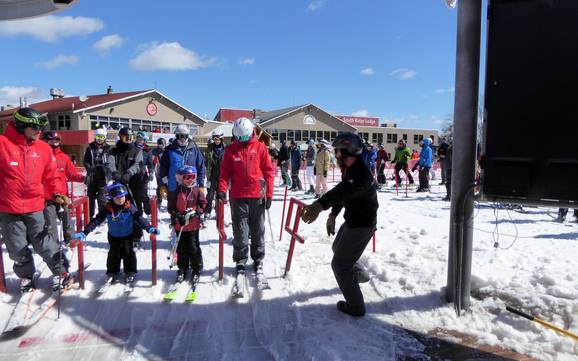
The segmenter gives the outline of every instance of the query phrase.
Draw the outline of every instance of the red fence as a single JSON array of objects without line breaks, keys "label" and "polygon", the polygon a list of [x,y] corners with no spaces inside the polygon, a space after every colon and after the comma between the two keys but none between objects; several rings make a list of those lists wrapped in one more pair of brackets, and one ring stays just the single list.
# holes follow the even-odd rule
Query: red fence
[{"label": "red fence", "polygon": [[[285,275],[289,272],[291,265],[293,255],[295,246],[295,240],[300,241],[298,242],[303,243],[306,241],[298,233],[301,216],[305,203],[295,198],[291,198],[285,224],[285,231],[291,235],[290,245],[287,258],[285,270]],[[294,205],[297,205],[293,227],[291,227],[291,218],[293,211]]]}]

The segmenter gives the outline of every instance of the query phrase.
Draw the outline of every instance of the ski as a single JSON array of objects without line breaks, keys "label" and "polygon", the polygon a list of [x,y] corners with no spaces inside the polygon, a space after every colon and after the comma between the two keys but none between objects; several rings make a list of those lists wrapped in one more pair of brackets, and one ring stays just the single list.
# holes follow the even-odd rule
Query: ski
[{"label": "ski", "polygon": [[105,293],[111,286],[115,284],[115,277],[108,277],[108,275],[104,283],[101,287],[94,291],[93,295],[94,297],[98,297]]},{"label": "ski", "polygon": [[243,272],[239,272],[236,277],[233,286],[232,293],[232,297],[235,298],[243,298],[244,296],[244,291],[243,291],[245,280],[245,273]]},{"label": "ski", "polygon": [[19,324],[23,323],[27,317],[28,311],[33,300],[36,289],[34,286],[40,276],[41,272],[34,272],[32,280],[32,284],[33,288],[28,291],[21,293],[8,321],[4,330],[5,331],[15,328]]},{"label": "ski", "polygon": [[179,289],[182,284],[182,282],[175,282],[164,295],[163,300],[168,303],[169,303],[175,300],[177,296],[178,292]]},{"label": "ski", "polygon": [[185,302],[193,302],[195,301],[197,296],[196,292],[196,288],[199,280],[199,275],[193,275],[190,284],[191,287],[187,294],[185,298]]},{"label": "ski", "polygon": [[131,282],[126,282],[124,288],[123,293],[126,295],[130,295],[134,290],[134,288],[136,283],[136,279]]},{"label": "ski", "polygon": [[255,272],[255,275],[257,283],[257,289],[260,290],[270,289],[270,287],[268,281],[261,268]]}]

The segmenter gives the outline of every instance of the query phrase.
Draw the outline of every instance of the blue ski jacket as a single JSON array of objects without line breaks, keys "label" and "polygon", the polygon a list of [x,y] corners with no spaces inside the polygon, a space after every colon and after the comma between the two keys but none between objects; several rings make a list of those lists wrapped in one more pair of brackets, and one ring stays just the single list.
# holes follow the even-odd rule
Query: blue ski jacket
[{"label": "blue ski jacket", "polygon": [[142,216],[142,214],[131,202],[127,200],[124,205],[119,207],[115,204],[109,202],[103,210],[97,214],[95,218],[86,225],[83,232],[86,236],[107,219],[108,225],[108,234],[113,237],[118,238],[124,238],[130,236],[133,232],[135,224],[144,230],[148,231],[151,226],[148,220]]},{"label": "blue ski jacket", "polygon": [[430,146],[432,142],[433,141],[429,138],[424,138],[423,140],[422,151],[421,149],[418,165],[422,167],[426,167],[431,168],[433,163],[433,152]]},{"label": "blue ski jacket", "polygon": [[206,172],[204,157],[194,141],[190,140],[188,144],[184,149],[179,146],[177,141],[175,141],[169,146],[165,150],[161,159],[159,174],[160,179],[167,177],[168,180],[167,187],[168,191],[175,192],[177,188],[176,173],[178,169],[185,165],[190,166],[195,166],[197,170],[197,183],[199,187],[204,187],[205,176]]}]

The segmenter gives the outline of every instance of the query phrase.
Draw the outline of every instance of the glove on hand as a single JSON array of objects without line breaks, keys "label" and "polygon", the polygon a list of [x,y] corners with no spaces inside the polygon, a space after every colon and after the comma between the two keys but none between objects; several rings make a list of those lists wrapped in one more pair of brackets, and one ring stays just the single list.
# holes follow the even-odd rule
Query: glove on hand
[{"label": "glove on hand", "polygon": [[304,207],[302,213],[301,217],[304,222],[306,223],[310,223],[314,222],[317,218],[320,212],[323,211],[323,208],[319,202],[315,201],[310,205]]},{"label": "glove on hand", "polygon": [[227,193],[225,192],[217,192],[217,199],[223,201],[225,203],[227,203]]},{"label": "glove on hand", "polygon": [[206,195],[206,188],[204,187],[199,187],[199,192],[203,194],[204,195]]},{"label": "glove on hand", "polygon": [[336,216],[330,214],[328,217],[326,224],[326,227],[328,236],[335,235],[335,228]]},{"label": "glove on hand", "polygon": [[54,193],[54,201],[63,206],[67,206],[72,203],[69,197],[65,195],[56,193],[55,195]]},{"label": "glove on hand", "polygon": [[168,197],[168,191],[166,186],[162,185],[159,188],[159,192],[161,199],[167,199]]},{"label": "glove on hand", "polygon": [[168,183],[168,177],[166,176],[161,179],[161,180],[164,185],[167,185]]},{"label": "glove on hand", "polygon": [[265,209],[268,209],[266,210],[270,209],[272,202],[272,198],[267,198],[265,204]]},{"label": "glove on hand", "polygon": [[147,230],[148,233],[151,234],[160,235],[160,230],[154,227],[149,227]]},{"label": "glove on hand", "polygon": [[82,241],[84,241],[86,238],[86,234],[82,232],[78,232],[80,233],[75,233],[72,237],[73,241],[75,239]]},{"label": "glove on hand", "polygon": [[128,173],[124,173],[121,178],[121,183],[125,184],[125,185],[129,184],[131,177],[132,176]]}]

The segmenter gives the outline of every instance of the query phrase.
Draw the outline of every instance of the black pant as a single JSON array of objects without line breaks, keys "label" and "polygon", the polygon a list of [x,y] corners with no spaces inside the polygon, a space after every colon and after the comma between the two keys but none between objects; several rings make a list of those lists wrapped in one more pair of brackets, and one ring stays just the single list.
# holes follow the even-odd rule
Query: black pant
[{"label": "black pant", "polygon": [[218,178],[214,178],[216,179],[210,179],[210,186],[207,192],[206,198],[207,200],[207,205],[204,211],[206,214],[210,214],[213,208],[213,201],[217,192],[218,188]]},{"label": "black pant", "polygon": [[364,299],[358,283],[355,277],[354,267],[361,256],[375,231],[375,227],[359,227],[353,228],[344,223],[340,228],[336,236],[332,247],[334,254],[331,264],[334,274],[338,284],[349,307],[356,312],[361,313],[365,313],[365,308]]},{"label": "black pant", "polygon": [[419,172],[419,188],[422,189],[429,189],[429,173],[430,167],[420,167]]},{"label": "black pant", "polygon": [[148,181],[141,181],[143,182],[134,183],[130,184],[130,188],[132,193],[133,199],[139,211],[149,215],[151,214],[150,204],[150,200],[148,196]]},{"label": "black pant", "polygon": [[89,200],[89,213],[91,220],[95,215],[95,208],[94,204],[96,200],[98,204],[98,212],[102,211],[105,207],[107,202],[106,195],[106,187],[104,186],[100,187],[94,182],[87,184],[87,193]]},{"label": "black pant", "polygon": [[447,182],[448,176],[448,163],[447,159],[443,158],[445,159],[440,159],[439,164],[440,162],[441,172],[441,180],[443,183]]},{"label": "black pant", "polygon": [[157,209],[160,211],[163,198],[162,197],[160,191],[162,184],[161,180],[157,178],[156,197],[157,195]]},{"label": "black pant", "polygon": [[291,175],[292,185],[292,189],[293,189],[303,190],[302,184],[300,179],[299,176],[299,169],[297,169],[295,173],[293,170],[293,168],[292,167]]},{"label": "black pant", "polygon": [[130,236],[120,238],[114,237],[108,234],[109,250],[107,260],[107,274],[119,274],[122,259],[125,274],[132,273],[137,273],[137,262],[136,255],[134,251],[132,243],[133,239],[132,235]]},{"label": "black pant", "polygon": [[395,170],[396,180],[399,185],[401,182],[401,177],[399,173],[402,169],[404,171],[407,176],[408,179],[410,184],[413,184],[414,182],[413,178],[410,172],[409,173],[408,165],[406,164],[396,163],[395,166]]},{"label": "black pant", "polygon": [[385,167],[385,163],[384,163],[380,165],[378,171],[377,180],[378,184],[386,184],[386,178],[384,173]]},{"label": "black pant", "polygon": [[180,272],[183,272],[191,268],[194,274],[200,274],[203,268],[202,252],[200,247],[199,238],[199,230],[194,231],[182,231],[177,248],[177,265]]}]

